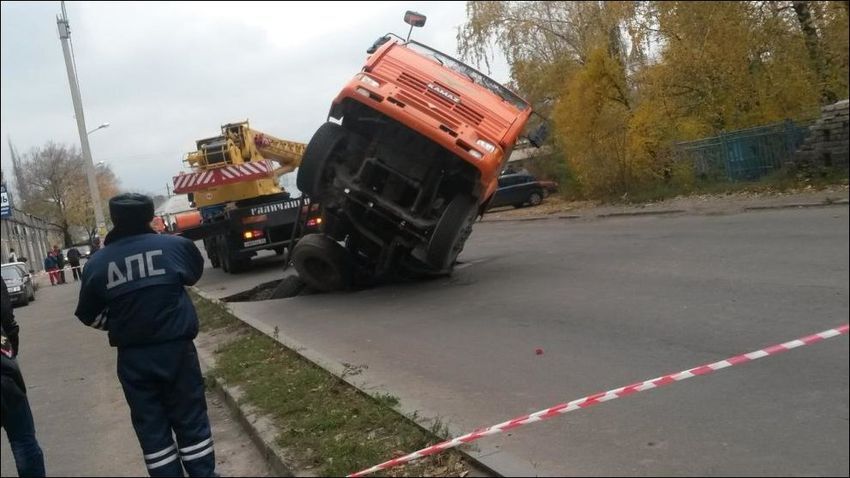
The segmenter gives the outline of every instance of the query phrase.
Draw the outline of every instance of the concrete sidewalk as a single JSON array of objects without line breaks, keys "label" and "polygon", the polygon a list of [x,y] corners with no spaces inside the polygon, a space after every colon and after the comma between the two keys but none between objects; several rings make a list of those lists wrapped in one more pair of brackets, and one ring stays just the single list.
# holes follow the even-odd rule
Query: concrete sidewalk
[{"label": "concrete sidewalk", "polygon": [[[35,419],[37,435],[44,453],[48,476],[147,476],[140,448],[131,424],[129,410],[116,374],[116,350],[109,346],[105,334],[82,325],[73,315],[79,289],[78,282],[64,285],[42,287],[36,292],[37,300],[28,306],[13,309],[20,328],[21,351],[19,361],[28,389],[29,398]],[[208,395],[208,406],[213,429],[219,473],[225,476],[268,476],[267,466],[217,396]],[[4,431],[1,438],[0,475],[16,476],[14,460]]]}]

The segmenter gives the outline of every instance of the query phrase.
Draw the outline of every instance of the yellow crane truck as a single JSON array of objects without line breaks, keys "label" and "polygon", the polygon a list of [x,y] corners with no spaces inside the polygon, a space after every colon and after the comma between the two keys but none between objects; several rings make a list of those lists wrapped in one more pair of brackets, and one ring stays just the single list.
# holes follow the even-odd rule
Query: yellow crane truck
[{"label": "yellow crane truck", "polygon": [[222,125],[221,135],[196,141],[197,149],[187,155],[185,161],[191,172],[182,172],[173,178],[175,194],[187,194],[191,205],[197,208],[201,216],[201,225],[180,232],[183,236],[193,240],[202,239],[212,266],[230,273],[240,272],[246,268],[257,251],[268,249],[281,254],[298,239],[298,232],[316,230],[321,222],[317,205],[310,206],[308,198],[294,198],[278,184],[280,176],[296,169],[300,165],[306,144],[285,140],[251,129],[246,121]]}]

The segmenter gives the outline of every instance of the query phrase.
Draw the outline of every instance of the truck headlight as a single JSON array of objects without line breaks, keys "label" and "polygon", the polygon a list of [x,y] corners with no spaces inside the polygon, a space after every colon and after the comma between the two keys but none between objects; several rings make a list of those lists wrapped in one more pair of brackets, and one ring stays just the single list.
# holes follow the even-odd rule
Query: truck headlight
[{"label": "truck headlight", "polygon": [[9,292],[17,292],[21,291],[21,286],[11,286],[13,287],[9,287]]},{"label": "truck headlight", "polygon": [[481,147],[489,153],[495,152],[496,146],[489,142],[482,139],[478,139],[476,142],[477,145]]},{"label": "truck headlight", "polygon": [[360,75],[360,81],[365,84],[371,87],[375,88],[379,88],[380,84],[379,82],[370,77],[366,75]]}]

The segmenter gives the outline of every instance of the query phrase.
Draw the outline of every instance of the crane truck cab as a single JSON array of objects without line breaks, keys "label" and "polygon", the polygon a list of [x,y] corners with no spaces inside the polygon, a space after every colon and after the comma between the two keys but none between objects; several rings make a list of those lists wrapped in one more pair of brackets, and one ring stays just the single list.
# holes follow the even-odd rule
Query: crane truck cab
[{"label": "crane truck cab", "polygon": [[[320,126],[306,147],[297,178],[298,188],[322,205],[322,233],[305,236],[293,250],[293,262],[302,279],[315,289],[330,290],[347,287],[354,277],[380,278],[399,272],[450,273],[477,216],[481,214],[498,187],[498,175],[529,120],[533,108],[525,100],[469,65],[423,44],[390,34],[379,38],[369,50],[365,65],[342,89],[332,103],[327,122]],[[539,131],[533,139],[540,142],[543,134]],[[424,15],[413,19],[424,25]]]}]

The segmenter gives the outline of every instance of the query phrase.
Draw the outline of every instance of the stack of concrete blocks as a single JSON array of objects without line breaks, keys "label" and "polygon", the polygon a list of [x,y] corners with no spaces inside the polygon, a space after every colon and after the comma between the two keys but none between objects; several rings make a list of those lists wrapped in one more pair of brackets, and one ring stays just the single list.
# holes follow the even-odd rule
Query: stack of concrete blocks
[{"label": "stack of concrete blocks", "polygon": [[792,158],[792,167],[797,170],[810,170],[828,168],[848,168],[848,156],[850,152],[848,148],[848,112],[850,108],[850,100],[846,99],[823,107],[821,117],[810,127],[809,134],[804,143]]}]

